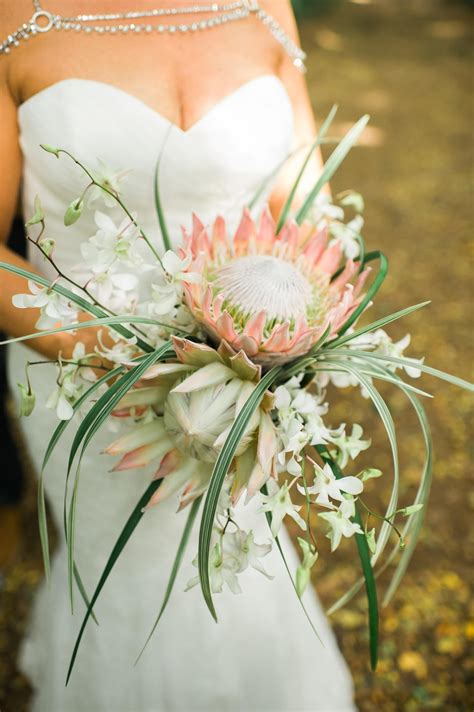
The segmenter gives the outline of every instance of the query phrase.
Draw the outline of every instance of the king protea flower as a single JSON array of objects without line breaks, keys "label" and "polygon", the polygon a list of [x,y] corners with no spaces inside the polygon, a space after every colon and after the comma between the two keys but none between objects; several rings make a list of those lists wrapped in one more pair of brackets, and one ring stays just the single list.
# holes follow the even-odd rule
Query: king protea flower
[{"label": "king protea flower", "polygon": [[288,221],[277,235],[273,218],[263,210],[258,227],[246,209],[233,239],[227,235],[224,218],[218,217],[209,231],[194,215],[192,234],[185,233],[185,243],[180,255],[192,257],[191,271],[202,275],[201,283],[183,280],[187,304],[193,315],[217,345],[224,339],[235,351],[243,350],[253,362],[268,366],[283,363],[307,353],[329,328],[328,338],[336,334],[361,301],[361,290],[368,272],[361,272],[354,286],[350,281],[358,271],[358,264],[349,259],[340,275],[331,281],[341,264],[342,248],[338,243],[328,244],[327,232],[304,226],[300,227],[292,220]]},{"label": "king protea flower", "polygon": [[[113,416],[135,418],[145,416],[135,427],[105,449],[108,454],[122,456],[113,470],[119,471],[143,467],[156,461],[158,465],[154,479],[166,478],[149,502],[150,506],[181,490],[180,508],[186,506],[206,490],[217,458],[237,415],[253,391],[261,376],[261,367],[252,363],[243,351],[236,353],[223,341],[217,351],[209,346],[174,337],[174,345],[177,358],[176,363],[159,363],[149,369],[137,387],[129,391],[119,403]],[[276,476],[276,459],[278,440],[270,413],[274,403],[274,396],[268,391],[252,416],[240,441],[231,469],[234,476],[231,495],[234,504],[246,488],[250,498],[272,476]]]}]

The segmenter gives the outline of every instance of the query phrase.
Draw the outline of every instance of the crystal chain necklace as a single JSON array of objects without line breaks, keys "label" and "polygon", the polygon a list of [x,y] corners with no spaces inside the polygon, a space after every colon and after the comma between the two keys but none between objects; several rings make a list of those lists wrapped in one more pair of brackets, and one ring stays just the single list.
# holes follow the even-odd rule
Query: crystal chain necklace
[{"label": "crystal chain necklace", "polygon": [[[98,14],[82,14],[72,17],[55,14],[43,9],[40,0],[33,0],[34,12],[31,19],[9,35],[0,46],[0,54],[6,54],[14,47],[33,36],[54,30],[117,35],[125,33],[177,33],[196,32],[216,27],[226,23],[241,20],[253,15],[263,22],[291,58],[296,68],[301,72],[305,71],[304,61],[307,56],[291,39],[271,15],[260,8],[257,0],[236,0],[225,3],[212,2],[206,5],[194,5],[186,7],[172,7],[149,10]],[[200,13],[212,14],[212,17],[192,22],[175,22],[181,16]],[[172,21],[160,24],[163,19]]]}]

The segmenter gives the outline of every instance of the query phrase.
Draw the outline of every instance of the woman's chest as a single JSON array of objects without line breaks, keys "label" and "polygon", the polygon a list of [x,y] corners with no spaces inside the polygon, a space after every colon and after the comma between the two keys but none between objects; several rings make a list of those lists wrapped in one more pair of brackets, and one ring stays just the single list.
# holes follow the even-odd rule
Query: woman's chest
[{"label": "woman's chest", "polygon": [[184,131],[190,128],[218,102],[246,82],[260,75],[277,73],[281,55],[278,47],[266,29],[252,17],[230,26],[221,26],[196,33],[121,33],[117,35],[63,31],[52,31],[34,38],[11,58],[11,83],[19,104],[52,85],[69,78],[80,78],[111,84],[136,97]]}]

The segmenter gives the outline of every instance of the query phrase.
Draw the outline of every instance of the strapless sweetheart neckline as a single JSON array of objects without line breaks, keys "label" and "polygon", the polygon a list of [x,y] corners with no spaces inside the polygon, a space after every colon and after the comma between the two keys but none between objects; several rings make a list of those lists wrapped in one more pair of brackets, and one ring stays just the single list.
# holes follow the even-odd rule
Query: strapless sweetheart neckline
[{"label": "strapless sweetheart neckline", "polygon": [[28,107],[60,89],[68,84],[89,85],[103,88],[103,90],[112,92],[134,102],[153,115],[170,126],[182,135],[190,134],[194,132],[201,126],[217,111],[240,96],[244,92],[254,87],[255,84],[266,81],[273,81],[281,90],[291,108],[291,102],[283,81],[276,74],[266,73],[246,81],[220,99],[208,110],[201,115],[198,119],[185,129],[166,117],[146,102],[133,94],[113,84],[96,80],[72,77],[63,79],[53,83],[35,93],[19,105],[18,111],[22,112]]}]

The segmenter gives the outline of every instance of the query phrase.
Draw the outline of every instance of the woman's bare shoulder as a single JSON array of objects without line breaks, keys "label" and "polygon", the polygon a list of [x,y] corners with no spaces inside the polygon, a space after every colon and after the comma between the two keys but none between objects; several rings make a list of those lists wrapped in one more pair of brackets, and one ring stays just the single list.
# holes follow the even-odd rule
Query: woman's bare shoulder
[{"label": "woman's bare shoulder", "polygon": [[259,5],[262,10],[273,17],[287,34],[289,34],[292,39],[296,39],[297,35],[297,31],[296,24],[292,7],[291,0],[259,0]]},{"label": "woman's bare shoulder", "polygon": [[3,40],[3,35],[7,35],[29,20],[32,16],[35,10],[32,0],[0,0],[0,30]]},{"label": "woman's bare shoulder", "polygon": [[[34,13],[34,6],[32,0],[0,0],[0,45],[4,42],[10,34],[29,21]],[[5,76],[5,72],[9,64],[9,55],[0,54],[0,75]]]}]

